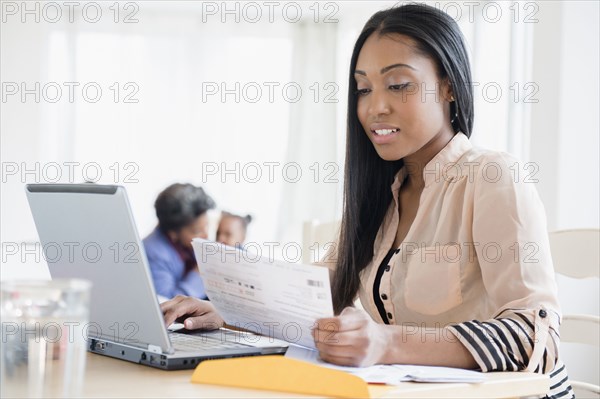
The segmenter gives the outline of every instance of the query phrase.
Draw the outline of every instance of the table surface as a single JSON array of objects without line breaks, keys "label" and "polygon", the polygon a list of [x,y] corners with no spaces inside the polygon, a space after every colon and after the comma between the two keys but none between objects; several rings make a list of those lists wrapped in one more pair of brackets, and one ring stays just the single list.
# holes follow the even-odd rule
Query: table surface
[{"label": "table surface", "polygon": [[[88,353],[83,393],[83,397],[135,397],[206,398],[204,397],[220,398],[307,397],[311,396],[290,393],[254,390],[203,384],[194,384],[190,382],[193,370],[171,371],[161,370],[95,354]],[[418,398],[423,397],[500,398],[538,395],[547,392],[549,385],[549,380],[547,376],[532,373],[504,372],[502,373],[486,373],[487,381],[480,384],[452,383],[417,383],[407,382],[397,386],[384,386],[370,385],[369,389],[372,397]]]}]

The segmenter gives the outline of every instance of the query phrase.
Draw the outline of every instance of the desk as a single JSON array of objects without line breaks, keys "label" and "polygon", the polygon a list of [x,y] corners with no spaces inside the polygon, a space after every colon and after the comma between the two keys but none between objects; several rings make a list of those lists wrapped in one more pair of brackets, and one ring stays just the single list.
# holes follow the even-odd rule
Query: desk
[{"label": "desk", "polygon": [[[190,383],[192,370],[174,371],[164,371],[95,354],[88,353],[83,393],[83,397],[159,397],[186,398],[190,397],[201,398],[242,398],[309,397],[296,394],[288,394],[280,392],[243,389]],[[403,383],[398,386],[370,386],[372,397],[416,398],[431,397],[448,398],[452,397],[471,398],[481,398],[486,397],[495,398],[537,395],[547,392],[549,384],[548,376],[530,373],[505,372],[507,373],[488,373],[488,381],[481,384],[463,384]]]}]

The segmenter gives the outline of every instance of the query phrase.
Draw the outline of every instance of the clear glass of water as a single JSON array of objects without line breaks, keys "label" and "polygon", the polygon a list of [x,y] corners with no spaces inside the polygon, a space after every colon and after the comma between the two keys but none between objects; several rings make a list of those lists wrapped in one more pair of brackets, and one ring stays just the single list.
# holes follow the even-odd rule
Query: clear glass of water
[{"label": "clear glass of water", "polygon": [[1,373],[1,397],[80,397],[85,370],[86,348],[86,330],[89,317],[89,302],[91,283],[85,280],[71,279],[57,279],[49,281],[18,281],[1,283],[1,296],[0,309],[2,329],[0,347]]}]

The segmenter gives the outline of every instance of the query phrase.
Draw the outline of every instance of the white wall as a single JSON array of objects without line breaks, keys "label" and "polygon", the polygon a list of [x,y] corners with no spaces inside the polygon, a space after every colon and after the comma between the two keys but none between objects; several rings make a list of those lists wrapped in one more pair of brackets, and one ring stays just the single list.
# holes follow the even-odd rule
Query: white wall
[{"label": "white wall", "polygon": [[[49,273],[45,262],[30,255],[25,263],[20,262],[21,248],[15,256],[9,255],[15,245],[20,245],[25,241],[35,241],[37,237],[25,195],[24,186],[20,177],[7,176],[13,165],[20,169],[22,163],[32,164],[43,160],[41,129],[41,106],[32,101],[26,103],[2,101],[0,116],[0,148],[2,171],[2,178],[0,194],[0,236],[2,240],[0,278],[49,278]],[[1,31],[0,62],[0,78],[1,82],[14,81],[42,81],[42,65],[45,29],[42,24],[2,24],[0,26]]]},{"label": "white wall", "polygon": [[558,160],[559,172],[558,210],[556,228],[598,227],[600,219],[599,183],[600,179],[600,159],[599,155],[600,141],[600,101],[599,24],[600,3],[596,1],[564,2],[562,17],[561,53],[560,66],[559,124]]},{"label": "white wall", "polygon": [[539,85],[539,102],[532,105],[532,116],[530,150],[530,159],[539,164],[539,191],[546,208],[549,230],[573,228],[598,227],[600,222],[599,209],[599,130],[599,61],[598,2],[582,1],[556,2],[540,2],[539,22],[535,26],[533,69],[533,81]]}]

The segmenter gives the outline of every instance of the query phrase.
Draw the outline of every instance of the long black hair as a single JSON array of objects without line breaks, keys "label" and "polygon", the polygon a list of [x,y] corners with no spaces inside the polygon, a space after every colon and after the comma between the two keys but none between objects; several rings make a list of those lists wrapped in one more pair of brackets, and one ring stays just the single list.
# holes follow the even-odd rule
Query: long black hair
[{"label": "long black hair", "polygon": [[355,44],[350,64],[349,83],[343,216],[337,252],[338,256],[332,287],[334,309],[338,314],[345,306],[351,306],[358,291],[360,283],[360,274],[372,260],[374,241],[392,199],[390,187],[396,174],[403,164],[402,160],[386,161],[380,158],[364,131],[357,114],[357,85],[354,74],[359,54],[367,38],[373,34],[384,35],[402,34],[416,41],[416,50],[435,61],[440,79],[448,78],[455,100],[450,107],[451,123],[455,132],[460,131],[470,137],[473,123],[473,98],[470,67],[464,39],[456,22],[444,12],[433,7],[420,4],[409,4],[377,12],[371,17],[364,27]]}]

